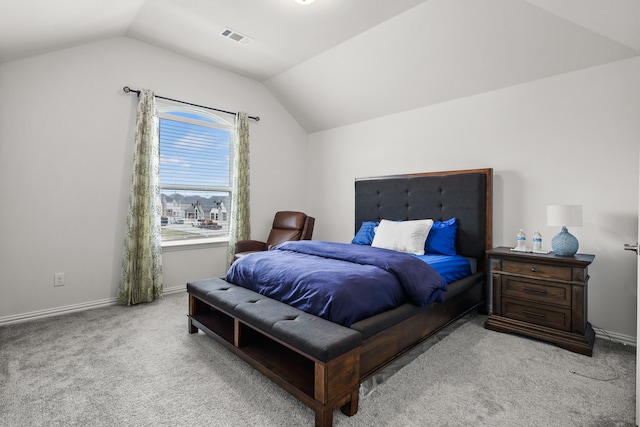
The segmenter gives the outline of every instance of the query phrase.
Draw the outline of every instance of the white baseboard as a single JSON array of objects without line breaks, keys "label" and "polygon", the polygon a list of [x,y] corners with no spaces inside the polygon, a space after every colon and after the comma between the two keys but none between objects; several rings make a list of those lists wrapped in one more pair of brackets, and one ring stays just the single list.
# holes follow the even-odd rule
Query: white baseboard
[{"label": "white baseboard", "polygon": [[83,311],[89,309],[109,306],[117,304],[116,298],[109,298],[106,299],[71,305],[36,311],[14,315],[4,317],[0,318],[0,325],[10,324],[60,315],[74,312]]},{"label": "white baseboard", "polygon": [[637,348],[637,338],[633,336],[626,335],[608,331],[604,330],[604,329],[593,326],[594,330],[596,333],[596,338],[599,339],[607,340],[611,339],[612,341],[621,343],[625,345],[629,345]]},{"label": "white baseboard", "polygon": [[179,286],[175,286],[163,289],[163,295],[165,294],[169,294],[181,292],[186,292],[186,285],[181,285]]},{"label": "white baseboard", "polygon": [[[71,305],[36,311],[14,315],[0,317],[0,326],[10,324],[45,318],[70,313],[96,308],[111,306],[117,304],[117,297]],[[183,286],[176,286],[163,289],[163,295],[186,291],[186,286],[182,285]]]}]

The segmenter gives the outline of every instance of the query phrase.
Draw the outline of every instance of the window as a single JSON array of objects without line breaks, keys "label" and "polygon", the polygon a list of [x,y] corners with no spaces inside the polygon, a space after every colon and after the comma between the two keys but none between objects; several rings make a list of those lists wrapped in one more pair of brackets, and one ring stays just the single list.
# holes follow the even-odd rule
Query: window
[{"label": "window", "polygon": [[233,125],[203,109],[191,107],[172,107],[158,107],[160,150],[160,184],[162,211],[161,223],[163,243],[171,241],[196,241],[204,239],[228,237],[231,201],[232,165],[232,149],[235,138],[235,130]]}]

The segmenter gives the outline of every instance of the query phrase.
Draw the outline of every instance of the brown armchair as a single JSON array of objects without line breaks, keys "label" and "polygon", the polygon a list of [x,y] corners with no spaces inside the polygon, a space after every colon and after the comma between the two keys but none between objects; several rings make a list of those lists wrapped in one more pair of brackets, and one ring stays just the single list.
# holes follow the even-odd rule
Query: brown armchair
[{"label": "brown armchair", "polygon": [[305,240],[310,240],[312,236],[315,220],[316,219],[301,212],[287,211],[276,212],[271,231],[266,242],[254,240],[241,240],[236,243],[234,260],[235,260],[250,253],[268,250],[272,246],[288,241]]}]

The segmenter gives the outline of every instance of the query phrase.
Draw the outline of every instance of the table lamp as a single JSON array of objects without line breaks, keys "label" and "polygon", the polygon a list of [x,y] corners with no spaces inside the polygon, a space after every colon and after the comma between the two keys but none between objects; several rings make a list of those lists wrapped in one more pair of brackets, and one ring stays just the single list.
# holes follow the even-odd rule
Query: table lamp
[{"label": "table lamp", "polygon": [[579,245],[577,238],[567,231],[567,226],[582,226],[582,205],[549,205],[547,208],[547,226],[562,226],[561,232],[553,237],[551,245],[552,250],[556,255],[563,256],[573,256],[577,252]]}]

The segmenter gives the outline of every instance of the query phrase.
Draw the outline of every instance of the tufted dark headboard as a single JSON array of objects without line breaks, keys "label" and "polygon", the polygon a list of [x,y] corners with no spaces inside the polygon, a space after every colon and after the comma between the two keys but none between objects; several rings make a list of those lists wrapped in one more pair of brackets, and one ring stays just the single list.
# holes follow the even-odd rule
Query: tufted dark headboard
[{"label": "tufted dark headboard", "polygon": [[490,249],[492,242],[492,169],[482,169],[426,173],[355,179],[355,232],[359,229],[363,221],[378,221],[382,219],[399,220],[412,220],[430,218],[437,221],[447,220],[455,216],[458,220],[458,232],[456,242],[457,251],[460,255],[477,258],[479,270],[484,264],[485,250]]}]

